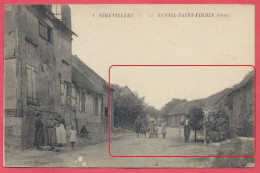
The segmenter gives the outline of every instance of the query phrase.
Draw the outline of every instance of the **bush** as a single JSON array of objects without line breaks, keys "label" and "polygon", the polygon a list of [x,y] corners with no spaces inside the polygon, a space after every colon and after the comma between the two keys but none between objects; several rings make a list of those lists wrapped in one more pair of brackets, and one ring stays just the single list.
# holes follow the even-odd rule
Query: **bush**
[{"label": "bush", "polygon": [[254,124],[253,122],[243,121],[243,120],[239,122],[239,125],[237,129],[237,134],[238,136],[247,137],[254,137]]}]

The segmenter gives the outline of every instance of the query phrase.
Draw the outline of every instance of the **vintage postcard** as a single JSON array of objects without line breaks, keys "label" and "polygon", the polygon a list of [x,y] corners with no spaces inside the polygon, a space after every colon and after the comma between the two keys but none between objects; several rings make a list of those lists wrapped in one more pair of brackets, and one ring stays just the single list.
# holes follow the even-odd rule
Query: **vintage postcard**
[{"label": "vintage postcard", "polygon": [[215,168],[254,167],[255,137],[255,10],[253,5],[117,5],[69,5],[65,4],[35,5],[6,5],[4,9],[5,18],[4,23],[4,167],[88,167],[145,168]]}]

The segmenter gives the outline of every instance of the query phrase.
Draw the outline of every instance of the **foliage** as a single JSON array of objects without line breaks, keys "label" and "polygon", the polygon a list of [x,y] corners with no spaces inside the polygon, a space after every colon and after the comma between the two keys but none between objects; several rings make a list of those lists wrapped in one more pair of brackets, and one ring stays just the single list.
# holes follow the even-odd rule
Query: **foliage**
[{"label": "foliage", "polygon": [[[132,130],[131,129],[133,128],[135,121],[139,115],[141,119],[145,119],[146,118],[145,107],[144,97],[139,97],[137,93],[134,94],[136,95],[119,95],[118,97],[114,98],[114,113],[115,127],[119,127]],[[112,85],[114,88],[119,90],[123,88],[118,85]]]},{"label": "foliage", "polygon": [[147,114],[148,115],[153,118],[159,118],[159,115],[160,111],[158,110],[153,106],[147,106],[145,110]]},{"label": "foliage", "polygon": [[239,124],[237,130],[237,134],[238,136],[247,137],[254,137],[254,121],[250,121],[249,122],[248,117],[241,117],[241,121],[240,119]]},{"label": "foliage", "polygon": [[203,114],[203,110],[199,107],[192,107],[189,111],[189,117],[191,118],[189,118],[191,122],[191,129],[196,130],[198,130],[202,128]]}]

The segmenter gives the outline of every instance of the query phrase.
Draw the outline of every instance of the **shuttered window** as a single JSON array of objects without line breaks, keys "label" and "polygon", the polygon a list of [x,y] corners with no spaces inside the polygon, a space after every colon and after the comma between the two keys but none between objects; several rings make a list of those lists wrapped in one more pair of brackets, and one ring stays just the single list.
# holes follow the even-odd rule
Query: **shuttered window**
[{"label": "shuttered window", "polygon": [[71,100],[71,106],[74,108],[76,108],[77,104],[77,88],[76,90],[75,86],[72,86]]},{"label": "shuttered window", "polygon": [[85,112],[85,101],[86,97],[85,99],[85,94],[86,93],[82,92],[81,103],[81,111],[84,112]]},{"label": "shuttered window", "polygon": [[38,103],[37,86],[37,69],[35,67],[28,65],[26,65],[27,77],[27,95],[28,99],[27,99],[29,104],[34,104],[38,105],[40,103]]},{"label": "shuttered window", "polygon": [[98,105],[99,105],[98,101],[98,97],[93,97],[94,99],[94,115],[98,115]]},{"label": "shuttered window", "polygon": [[40,37],[51,43],[53,42],[53,33],[52,28],[43,22],[41,21],[39,21],[39,33]]}]

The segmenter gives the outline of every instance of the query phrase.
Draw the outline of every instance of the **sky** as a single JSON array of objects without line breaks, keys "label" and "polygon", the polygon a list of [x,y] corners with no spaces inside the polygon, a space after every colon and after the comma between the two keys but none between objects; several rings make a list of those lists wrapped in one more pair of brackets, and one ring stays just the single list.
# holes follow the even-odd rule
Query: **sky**
[{"label": "sky", "polygon": [[[72,29],[79,37],[73,37],[72,51],[85,63],[95,71],[108,82],[108,70],[111,65],[122,64],[166,64],[170,65],[183,64],[240,64],[254,65],[254,7],[250,5],[202,5],[198,6],[188,5],[70,5],[72,17]],[[206,97],[233,85],[241,81],[246,74],[253,68],[249,67],[205,67],[201,68],[197,67],[113,67],[111,70],[111,82],[116,83],[123,86],[127,85],[132,91],[137,91],[140,96],[145,96],[146,103],[159,109],[173,98],[179,98],[192,100]],[[167,13],[184,14],[191,13],[211,13],[215,17],[158,17],[158,14],[165,14]],[[103,17],[108,14],[129,14],[134,17]],[[220,14],[227,14],[228,17],[216,17]]]}]

